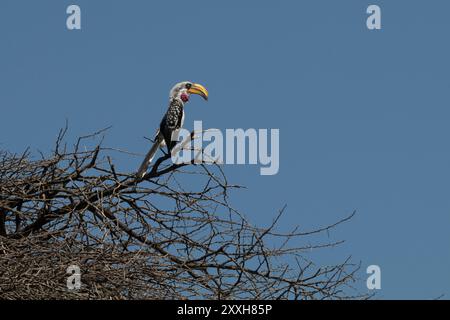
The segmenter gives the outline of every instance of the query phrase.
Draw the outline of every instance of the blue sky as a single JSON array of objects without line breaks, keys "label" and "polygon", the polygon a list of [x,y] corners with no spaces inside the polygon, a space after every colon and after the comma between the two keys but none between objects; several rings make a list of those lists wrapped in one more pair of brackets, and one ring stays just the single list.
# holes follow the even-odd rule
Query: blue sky
[{"label": "blue sky", "polygon": [[[29,146],[34,150],[49,151],[60,127],[69,119],[70,139],[112,125],[106,144],[144,154],[149,144],[142,136],[152,136],[167,105],[168,90],[177,81],[190,80],[206,85],[210,93],[209,103],[193,98],[188,107],[185,127],[192,128],[194,120],[203,120],[204,127],[227,128],[280,128],[280,172],[274,176],[259,176],[259,166],[224,166],[230,181],[245,185],[249,188],[233,195],[233,204],[260,225],[269,224],[277,210],[287,203],[287,211],[281,226],[285,228],[298,224],[305,228],[331,223],[357,209],[357,215],[351,222],[330,234],[330,238],[347,240],[341,248],[319,254],[319,261],[338,259],[350,254],[365,267],[372,264],[380,265],[382,273],[382,289],[377,293],[379,298],[435,298],[443,294],[450,295],[450,125],[449,1],[398,1],[324,0],[294,1],[211,1],[39,0],[1,0],[0,5],[0,107],[3,112],[0,129],[0,148],[19,152]],[[366,9],[369,4],[378,4],[382,11],[382,31],[369,31],[366,27]],[[66,7],[73,3],[82,9],[82,31],[66,30]],[[139,158],[120,158],[118,167],[131,170],[138,166]]]}]

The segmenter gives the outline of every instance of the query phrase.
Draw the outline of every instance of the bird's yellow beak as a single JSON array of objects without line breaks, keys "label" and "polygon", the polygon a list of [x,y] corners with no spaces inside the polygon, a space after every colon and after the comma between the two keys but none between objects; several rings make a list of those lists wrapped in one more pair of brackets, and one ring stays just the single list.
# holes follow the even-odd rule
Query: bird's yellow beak
[{"label": "bird's yellow beak", "polygon": [[189,90],[187,91],[191,94],[196,94],[201,96],[206,100],[208,100],[208,93],[207,89],[203,86],[199,84],[193,84]]}]

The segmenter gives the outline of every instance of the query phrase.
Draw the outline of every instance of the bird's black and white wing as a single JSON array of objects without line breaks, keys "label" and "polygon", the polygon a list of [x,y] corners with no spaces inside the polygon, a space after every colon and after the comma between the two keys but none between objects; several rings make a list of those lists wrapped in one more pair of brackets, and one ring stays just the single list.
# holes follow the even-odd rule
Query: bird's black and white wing
[{"label": "bird's black and white wing", "polygon": [[164,138],[167,147],[169,152],[170,152],[175,145],[178,138],[178,134],[179,130],[183,125],[184,119],[184,109],[183,102],[177,99],[173,99],[170,104],[168,109],[160,124],[160,131]]},{"label": "bird's black and white wing", "polygon": [[184,118],[184,108],[183,104],[180,100],[174,99],[170,103],[169,107],[160,124],[160,129],[157,131],[154,143],[152,147],[147,154],[142,163],[137,173],[138,177],[142,178],[145,174],[156,153],[159,148],[165,145],[168,147],[169,154],[177,142],[179,129],[183,126]]}]

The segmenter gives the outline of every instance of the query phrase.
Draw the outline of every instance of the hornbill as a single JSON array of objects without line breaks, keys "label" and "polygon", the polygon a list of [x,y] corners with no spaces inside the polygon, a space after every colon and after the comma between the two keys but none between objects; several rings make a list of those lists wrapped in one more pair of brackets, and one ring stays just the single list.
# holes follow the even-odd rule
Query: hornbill
[{"label": "hornbill", "polygon": [[140,178],[144,176],[159,147],[167,146],[167,148],[169,155],[177,142],[179,129],[182,128],[184,121],[184,106],[189,100],[191,94],[198,94],[206,100],[208,99],[208,92],[205,87],[199,84],[187,81],[185,81],[177,84],[171,89],[169,97],[169,107],[161,121],[159,129],[157,131],[153,146],[147,154],[136,175]]}]

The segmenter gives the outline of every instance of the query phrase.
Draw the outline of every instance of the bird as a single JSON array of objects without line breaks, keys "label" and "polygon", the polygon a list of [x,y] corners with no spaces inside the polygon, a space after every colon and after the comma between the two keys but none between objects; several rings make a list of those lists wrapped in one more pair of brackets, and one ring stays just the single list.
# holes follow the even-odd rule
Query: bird
[{"label": "bird", "polygon": [[153,145],[145,157],[137,173],[138,178],[143,178],[158,149],[166,145],[169,155],[177,142],[179,129],[183,127],[185,114],[184,110],[185,104],[189,101],[191,93],[201,96],[204,100],[208,100],[208,91],[203,85],[189,81],[184,81],[178,83],[171,88],[169,95],[169,105],[167,110],[160,123],[159,129],[157,130]]}]

